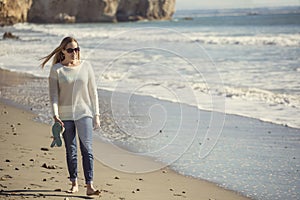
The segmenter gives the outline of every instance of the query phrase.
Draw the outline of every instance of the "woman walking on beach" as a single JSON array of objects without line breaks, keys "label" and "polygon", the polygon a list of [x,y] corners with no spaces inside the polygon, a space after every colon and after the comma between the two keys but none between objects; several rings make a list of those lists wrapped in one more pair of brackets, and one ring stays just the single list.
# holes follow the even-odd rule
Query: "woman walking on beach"
[{"label": "woman walking on beach", "polygon": [[92,134],[93,128],[99,128],[100,126],[98,98],[96,84],[94,74],[92,68],[89,63],[80,60],[80,48],[77,41],[71,37],[66,37],[61,41],[60,45],[44,58],[42,65],[42,69],[48,61],[54,56],[53,60],[53,64],[50,71],[49,80],[49,91],[52,110],[54,120],[65,128],[63,135],[66,151],[66,155],[68,170],[72,187],[68,192],[73,193],[78,192],[77,171],[77,146],[76,133],[78,134],[83,165],[85,180],[87,187],[86,195],[99,195],[100,191],[95,189],[93,186],[93,163],[92,140]]}]

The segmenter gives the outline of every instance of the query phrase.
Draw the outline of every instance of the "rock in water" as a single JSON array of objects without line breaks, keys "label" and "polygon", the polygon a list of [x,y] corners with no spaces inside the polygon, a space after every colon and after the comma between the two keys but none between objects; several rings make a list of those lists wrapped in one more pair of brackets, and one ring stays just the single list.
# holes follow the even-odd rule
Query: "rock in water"
[{"label": "rock in water", "polygon": [[[10,32],[5,32],[3,35],[3,39],[19,39],[19,37],[14,35]],[[15,128],[15,126],[13,125],[10,126],[13,128]]]},{"label": "rock in water", "polygon": [[76,19],[75,16],[69,16],[68,14],[64,13],[59,13],[56,17],[55,15],[55,20],[60,23],[75,23]]}]

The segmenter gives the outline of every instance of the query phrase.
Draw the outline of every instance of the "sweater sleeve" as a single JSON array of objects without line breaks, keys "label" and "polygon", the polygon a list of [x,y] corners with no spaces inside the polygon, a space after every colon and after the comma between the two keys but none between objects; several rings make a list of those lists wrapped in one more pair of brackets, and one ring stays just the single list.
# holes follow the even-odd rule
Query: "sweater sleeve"
[{"label": "sweater sleeve", "polygon": [[49,94],[50,100],[52,111],[53,116],[59,116],[58,111],[58,95],[59,91],[58,76],[57,72],[54,66],[53,65],[50,71],[49,80]]},{"label": "sweater sleeve", "polygon": [[95,77],[95,75],[91,65],[90,66],[90,62],[88,65],[89,77],[88,85],[89,95],[91,100],[93,112],[94,117],[96,115],[100,115],[99,110],[99,105],[98,98],[97,87]]}]

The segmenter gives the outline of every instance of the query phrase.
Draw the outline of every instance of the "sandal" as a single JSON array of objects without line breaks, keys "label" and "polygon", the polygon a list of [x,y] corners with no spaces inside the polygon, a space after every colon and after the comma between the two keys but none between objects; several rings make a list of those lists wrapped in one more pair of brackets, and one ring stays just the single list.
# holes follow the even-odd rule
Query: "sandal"
[{"label": "sandal", "polygon": [[50,147],[54,147],[55,145],[59,147],[63,146],[62,145],[61,134],[64,132],[65,128],[61,126],[59,122],[55,122],[53,126],[52,125],[52,130],[53,140],[50,146]]}]

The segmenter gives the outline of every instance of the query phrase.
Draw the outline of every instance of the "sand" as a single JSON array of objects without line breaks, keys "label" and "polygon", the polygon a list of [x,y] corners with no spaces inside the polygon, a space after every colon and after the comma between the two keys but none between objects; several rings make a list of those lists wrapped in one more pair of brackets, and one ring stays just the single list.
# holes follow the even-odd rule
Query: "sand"
[{"label": "sand", "polygon": [[[0,199],[34,199],[38,198],[53,199],[87,199],[92,198],[85,195],[86,191],[80,157],[79,158],[79,192],[75,194],[70,194],[66,193],[70,186],[65,158],[65,151],[64,147],[60,147],[50,148],[51,139],[51,126],[45,123],[40,123],[33,120],[36,116],[30,109],[3,98],[3,95],[0,99],[0,166]],[[137,200],[145,199],[150,200],[187,199],[193,200],[204,199],[210,200],[217,199],[229,200],[236,199],[250,199],[240,195],[235,192],[224,189],[206,181],[184,176],[173,171],[167,167],[159,168],[160,164],[154,162],[148,158],[130,155],[126,156],[127,160],[122,160],[122,165],[129,166],[132,170],[135,166],[140,169],[144,166],[152,166],[159,169],[155,171],[147,173],[128,173],[115,170],[95,159],[94,168],[94,186],[101,191],[101,195],[92,197],[96,199]],[[0,70],[0,84],[2,93],[4,88],[14,86],[29,82],[30,79],[38,79],[31,75]],[[103,153],[117,162],[121,161],[118,156],[124,157],[124,153],[107,143],[98,146]],[[101,122],[104,129],[110,126],[108,121],[111,120],[108,113],[102,116]],[[102,93],[102,104],[106,104],[107,97]],[[115,130],[113,126],[110,131]]]},{"label": "sand", "polygon": [[[1,190],[0,195],[1,199],[31,199],[35,198],[58,199],[90,199],[85,194],[83,175],[81,165],[79,161],[79,192],[75,194],[67,194],[66,191],[70,186],[65,159],[65,149],[61,147],[50,148],[51,138],[51,126],[33,121],[34,114],[27,111],[12,107],[2,103],[0,105],[0,139],[1,143],[0,150],[0,186]],[[164,200],[171,199],[224,199],[248,199],[232,191],[226,190],[208,182],[180,175],[167,168],[160,169],[154,172],[138,174],[120,172],[112,169],[95,160],[94,173],[95,173],[94,184],[97,189],[101,190],[101,195],[92,198],[101,199],[160,199]]]}]

